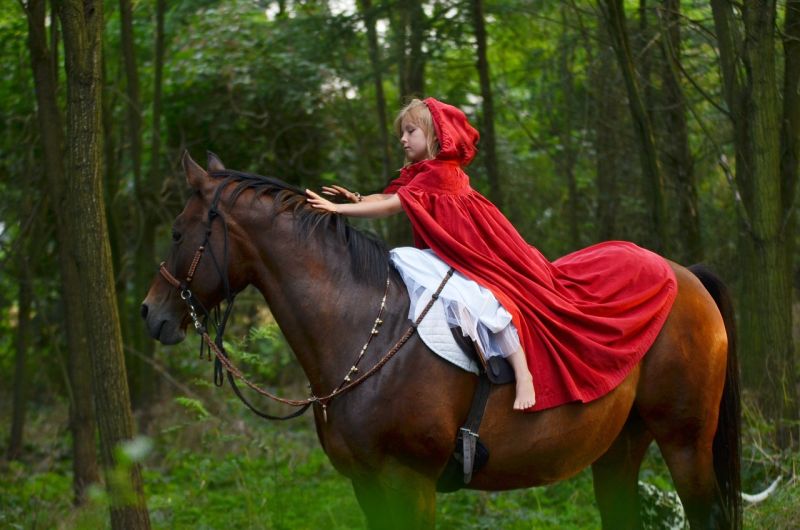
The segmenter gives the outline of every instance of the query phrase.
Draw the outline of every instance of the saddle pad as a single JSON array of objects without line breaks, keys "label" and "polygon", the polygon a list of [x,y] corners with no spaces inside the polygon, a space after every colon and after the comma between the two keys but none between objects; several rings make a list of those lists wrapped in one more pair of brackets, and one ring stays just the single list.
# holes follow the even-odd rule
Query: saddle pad
[{"label": "saddle pad", "polygon": [[[429,349],[442,358],[464,370],[479,375],[479,368],[478,363],[466,354],[455,340],[447,321],[443,302],[439,299],[435,301],[431,308],[417,328],[420,337]],[[424,296],[417,305],[415,319],[430,300],[430,296]],[[455,275],[448,281],[469,281],[462,277],[458,279]]]},{"label": "saddle pad", "polygon": [[[472,328],[480,325],[489,326],[496,330],[510,322],[510,315],[506,313],[499,314],[491,307],[500,307],[490,293],[459,273],[455,273],[448,281],[442,292],[418,327],[418,333],[425,344],[437,355],[462,369],[479,375],[479,365],[477,360],[463,350],[454,337],[451,328],[452,322],[448,320],[446,303],[457,303],[459,308],[457,312],[465,319],[468,313]],[[390,251],[391,261],[405,282],[410,296],[420,296],[412,306],[413,314],[409,314],[410,320],[416,320],[429,301],[432,294],[446,274],[449,267],[431,252],[408,247],[399,247]]]}]

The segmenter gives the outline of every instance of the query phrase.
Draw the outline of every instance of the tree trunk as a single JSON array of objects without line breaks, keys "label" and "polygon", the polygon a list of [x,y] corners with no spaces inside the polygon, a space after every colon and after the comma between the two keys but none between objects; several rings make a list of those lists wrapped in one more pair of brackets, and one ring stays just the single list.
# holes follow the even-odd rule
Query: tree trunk
[{"label": "tree trunk", "polygon": [[20,259],[19,278],[18,311],[15,347],[15,360],[12,417],[11,429],[7,454],[9,460],[19,459],[22,454],[23,436],[28,397],[26,391],[28,384],[26,369],[26,359],[28,346],[31,303],[31,277],[27,257]]},{"label": "tree trunk", "polygon": [[[102,101],[103,143],[104,155],[103,159],[105,171],[103,188],[107,214],[107,221],[109,229],[112,260],[115,280],[115,288],[118,298],[118,306],[120,314],[126,314],[125,294],[128,278],[128,272],[124,266],[126,250],[125,225],[123,220],[131,218],[118,201],[118,196],[121,179],[117,177],[121,171],[117,146],[117,130],[114,123],[114,110],[116,105],[117,91],[117,82],[108,80],[108,61],[102,60],[102,76],[103,82]],[[123,337],[129,336],[127,320],[121,320]]]},{"label": "tree trunk", "polygon": [[88,343],[100,438],[101,455],[111,502],[111,524],[113,529],[137,529],[150,527],[144,499],[140,468],[134,464],[124,480],[115,475],[117,445],[133,437],[133,427],[122,347],[102,189],[101,61],[103,17],[103,3],[99,0],[62,0],[59,4],[59,15],[62,23],[67,81],[67,160],[65,204],[66,215],[81,222],[81,230],[71,230],[68,241],[72,252],[70,256],[78,269],[78,283],[82,292],[92,294],[84,299],[81,317],[93,327]]},{"label": "tree trunk", "polygon": [[576,104],[574,96],[574,77],[572,72],[573,50],[568,29],[566,6],[562,4],[560,11],[562,26],[563,30],[559,39],[559,77],[561,88],[559,111],[552,113],[552,126],[554,135],[558,136],[561,149],[556,151],[554,163],[558,177],[566,182],[568,191],[567,212],[566,212],[569,237],[569,249],[574,250],[580,247],[580,239],[579,220],[581,216],[575,168],[577,158],[575,146],[573,140],[573,122],[574,108]]},{"label": "tree trunk", "polygon": [[[791,280],[793,273],[793,257],[795,253],[796,239],[791,236],[797,233],[797,190],[800,168],[800,0],[787,0],[786,5],[784,35],[783,33],[784,60],[783,113],[781,136],[781,154],[782,209],[785,215],[784,230],[787,248],[785,253],[786,263],[784,267],[785,273]],[[780,442],[783,447],[800,447],[800,426],[797,421],[800,416],[800,382],[797,377],[796,352],[791,341],[783,363],[787,380],[783,384],[784,418],[790,419],[779,432]]]},{"label": "tree trunk", "polygon": [[619,203],[618,181],[623,172],[623,158],[622,147],[626,144],[620,132],[623,128],[624,116],[623,97],[620,79],[611,48],[605,45],[602,36],[598,35],[598,40],[601,44],[595,64],[590,72],[591,78],[590,91],[594,113],[592,122],[594,130],[596,159],[596,177],[597,197],[596,210],[597,240],[603,241],[621,238],[617,225],[617,215]]},{"label": "tree trunk", "polygon": [[397,78],[398,100],[401,105],[405,103],[407,97],[406,74],[407,68],[406,64],[407,60],[406,52],[407,40],[407,10],[404,3],[392,7],[390,13],[390,20],[394,41],[393,51],[397,70]]},{"label": "tree trunk", "polygon": [[640,144],[640,159],[651,215],[651,238],[649,245],[654,250],[661,253],[667,253],[666,220],[663,179],[658,159],[652,127],[637,80],[625,20],[624,8],[622,0],[603,0],[606,23],[625,84],[631,114]]},{"label": "tree trunk", "polygon": [[653,110],[655,107],[656,97],[651,77],[653,66],[652,40],[653,36],[653,32],[648,23],[648,13],[647,0],[639,0],[638,17],[639,24],[638,33],[634,40],[639,48],[632,52],[632,56],[637,57],[634,63],[634,69],[638,72],[638,77],[642,91],[645,110],[651,123],[655,122]]},{"label": "tree trunk", "polygon": [[679,205],[679,231],[683,242],[680,258],[683,263],[696,263],[703,260],[703,252],[698,205],[698,195],[694,171],[694,162],[689,146],[688,128],[686,117],[686,103],[680,81],[681,40],[680,31],[680,0],[662,0],[661,18],[663,62],[662,69],[662,82],[665,112],[662,112],[664,121],[663,148],[663,158],[665,173],[676,186]]},{"label": "tree trunk", "polygon": [[487,39],[484,16],[483,4],[482,0],[471,0],[473,23],[476,41],[477,67],[480,80],[482,103],[481,138],[481,149],[490,187],[489,196],[493,203],[498,207],[502,207],[502,199],[501,186],[496,153],[496,142],[494,126],[494,111],[489,62],[487,56]]},{"label": "tree trunk", "polygon": [[[121,43],[126,82],[127,136],[137,209],[138,224],[143,231],[141,239],[132,241],[137,248],[132,249],[133,262],[133,303],[137,305],[140,297],[147,289],[146,283],[154,267],[154,227],[151,223],[149,212],[151,205],[148,200],[151,187],[143,182],[141,165],[142,151],[141,131],[142,127],[140,92],[133,26],[133,14],[130,0],[119,0],[121,32]],[[129,369],[133,408],[146,410],[148,406],[148,394],[152,390],[144,388],[155,376],[152,365],[136,355],[127,355],[127,365]],[[126,338],[131,347],[146,358],[151,359],[153,352],[153,341],[146,337],[144,327],[140,325],[137,308],[130,307],[126,302],[123,315],[128,321]],[[125,290],[119,293],[125,298]]]},{"label": "tree trunk", "polygon": [[399,95],[402,103],[412,97],[424,97],[424,81],[425,57],[422,47],[425,38],[426,20],[421,0],[410,0],[396,4],[397,14],[393,17],[398,68],[399,82]]},{"label": "tree trunk", "polygon": [[[157,0],[156,9],[156,24],[153,105],[153,119],[150,152],[151,150],[149,175],[141,194],[143,218],[141,250],[138,254],[134,299],[138,301],[146,291],[156,263],[155,250],[155,234],[159,221],[157,213],[160,185],[162,176],[161,169],[161,125],[164,57],[165,53],[164,23],[166,0]],[[144,429],[149,419],[149,409],[155,399],[158,389],[158,379],[153,368],[154,342],[144,334],[144,327],[137,322],[135,335],[141,339],[134,343],[146,361],[138,363],[140,371],[139,384],[141,395],[140,404],[143,410],[141,423]],[[130,311],[137,316],[139,311]]]},{"label": "tree trunk", "polygon": [[423,97],[425,88],[424,77],[426,58],[423,49],[423,43],[425,38],[426,20],[421,0],[412,0],[407,2],[407,7],[409,11],[409,36],[408,67],[406,74],[406,80],[407,94]]},{"label": "tree trunk", "polygon": [[[67,214],[64,192],[65,173],[63,163],[63,121],[58,106],[56,92],[57,71],[54,66],[57,41],[52,41],[49,50],[45,34],[45,0],[29,0],[26,11],[29,29],[28,45],[30,52],[37,106],[37,114],[44,156],[44,165],[51,200],[55,213],[64,314],[70,318],[69,325],[64,325],[68,348],[68,365],[70,392],[70,426],[73,442],[73,484],[76,504],[82,504],[86,498],[86,488],[99,480],[95,434],[96,425],[92,400],[93,394],[91,385],[89,359],[86,346],[86,333],[84,320],[81,316],[83,297],[78,285],[76,265],[71,255],[70,235],[78,229],[72,226],[74,219]],[[54,15],[51,19],[51,28],[58,26]],[[53,28],[50,35],[55,36],[57,31]]]},{"label": "tree trunk", "polygon": [[[791,265],[795,239],[793,203],[797,180],[797,166],[792,169],[781,149],[797,143],[797,130],[792,128],[793,120],[785,114],[796,104],[798,75],[794,64],[786,69],[782,112],[780,103],[775,40],[776,5],[771,2],[756,1],[743,4],[741,21],[747,38],[742,38],[732,4],[726,0],[711,0],[719,47],[724,92],[733,125],[736,154],[735,181],[743,206],[741,245],[742,274],[740,324],[744,382],[757,392],[762,411],[776,430],[776,442],[784,449],[797,443],[797,377],[794,366],[794,347],[792,333],[792,288]],[[787,4],[785,43],[799,38],[797,5],[795,1]],[[792,54],[798,52],[789,45],[786,62],[798,60]]]},{"label": "tree trunk", "polygon": [[371,0],[359,0],[359,4],[367,31],[367,36],[369,53],[376,98],[376,110],[380,132],[382,171],[382,183],[388,183],[391,177],[391,151],[389,139],[389,126],[387,120],[387,106],[383,87],[381,63],[376,28],[376,19],[374,9]]},{"label": "tree trunk", "polygon": [[[787,0],[786,4],[784,38],[783,36],[784,58],[783,113],[782,126],[781,168],[783,195],[782,207],[790,216],[789,222],[794,224],[797,216],[791,214],[794,204],[800,168],[800,0]],[[787,234],[794,234],[793,227],[787,227]]]},{"label": "tree trunk", "polygon": [[133,16],[130,0],[119,0],[120,12],[122,54],[124,62],[126,85],[127,132],[130,152],[131,166],[134,178],[134,187],[138,194],[141,188],[141,133],[142,125],[139,80],[138,75],[133,28]]}]

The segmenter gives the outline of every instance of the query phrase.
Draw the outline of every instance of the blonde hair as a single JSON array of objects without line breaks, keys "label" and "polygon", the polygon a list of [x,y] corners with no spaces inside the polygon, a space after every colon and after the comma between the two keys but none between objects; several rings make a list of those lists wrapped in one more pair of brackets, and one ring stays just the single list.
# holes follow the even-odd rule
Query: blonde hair
[{"label": "blonde hair", "polygon": [[[403,123],[409,123],[421,129],[425,135],[427,141],[428,159],[434,159],[438,153],[440,148],[436,134],[432,116],[427,106],[422,100],[416,99],[412,99],[407,105],[400,110],[394,122],[394,128],[397,135],[401,137],[403,133]],[[406,159],[406,165],[411,164],[410,160]]]}]

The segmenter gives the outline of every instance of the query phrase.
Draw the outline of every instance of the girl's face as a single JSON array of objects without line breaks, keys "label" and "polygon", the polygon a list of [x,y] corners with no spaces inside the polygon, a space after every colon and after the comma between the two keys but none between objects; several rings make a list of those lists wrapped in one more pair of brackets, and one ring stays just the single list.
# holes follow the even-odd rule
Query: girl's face
[{"label": "girl's face", "polygon": [[417,162],[429,158],[428,149],[428,144],[426,136],[422,128],[408,121],[404,121],[401,128],[402,132],[400,139],[401,144],[405,152],[407,159],[412,162]]}]

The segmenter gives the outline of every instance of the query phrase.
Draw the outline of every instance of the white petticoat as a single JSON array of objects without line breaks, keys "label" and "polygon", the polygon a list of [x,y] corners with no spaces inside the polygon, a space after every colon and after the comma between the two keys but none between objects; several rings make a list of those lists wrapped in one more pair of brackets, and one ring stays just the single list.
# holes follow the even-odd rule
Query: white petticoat
[{"label": "white petticoat", "polygon": [[[477,343],[485,357],[498,356],[506,357],[520,348],[520,341],[510,313],[499,303],[490,291],[456,271],[445,286],[437,302],[423,321],[430,319],[432,323],[443,316],[448,326],[461,328],[464,334]],[[422,250],[411,247],[399,247],[390,251],[390,259],[401,275],[408,289],[410,300],[409,319],[415,320],[427,304],[449,269],[448,265],[436,256],[432,250]],[[428,325],[426,329],[419,330],[423,340],[427,343],[426,336],[432,332]],[[471,367],[461,366],[471,371]],[[448,329],[446,335],[451,335]]]}]

